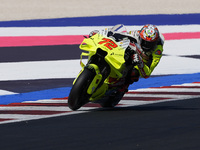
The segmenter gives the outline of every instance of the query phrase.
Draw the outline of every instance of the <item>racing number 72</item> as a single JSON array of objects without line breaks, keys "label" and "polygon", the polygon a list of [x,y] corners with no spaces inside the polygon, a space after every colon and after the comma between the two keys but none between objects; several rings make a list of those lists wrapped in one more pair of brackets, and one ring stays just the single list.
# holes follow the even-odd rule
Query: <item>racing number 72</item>
[{"label": "racing number 72", "polygon": [[[100,41],[98,44],[104,44],[104,46],[105,46],[110,49],[111,51],[112,49],[117,47],[117,44],[116,44],[111,40],[106,38],[103,38],[103,41]],[[104,43],[105,43],[105,44]]]}]

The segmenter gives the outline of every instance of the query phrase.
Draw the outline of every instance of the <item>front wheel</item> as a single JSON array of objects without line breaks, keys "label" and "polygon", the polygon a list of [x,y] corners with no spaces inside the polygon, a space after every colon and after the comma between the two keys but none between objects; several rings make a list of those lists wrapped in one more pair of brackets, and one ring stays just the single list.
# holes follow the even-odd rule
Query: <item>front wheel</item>
[{"label": "front wheel", "polygon": [[81,73],[72,87],[72,88],[69,95],[68,100],[68,105],[70,109],[75,110],[79,109],[82,106],[87,103],[88,103],[89,99],[91,95],[87,93],[87,90],[90,84],[95,76],[95,72],[94,72],[91,70],[87,68],[85,68],[82,73]]}]

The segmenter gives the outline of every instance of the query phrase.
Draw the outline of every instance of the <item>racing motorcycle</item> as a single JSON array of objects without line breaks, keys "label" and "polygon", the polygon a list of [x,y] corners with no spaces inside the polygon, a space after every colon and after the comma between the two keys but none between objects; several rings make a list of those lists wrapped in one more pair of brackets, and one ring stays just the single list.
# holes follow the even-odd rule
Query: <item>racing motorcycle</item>
[{"label": "racing motorcycle", "polygon": [[[88,38],[86,36],[83,41],[78,48],[88,52],[82,52],[80,58],[80,64],[82,69],[73,83],[68,99],[68,105],[70,109],[75,110],[79,109],[79,108],[88,103],[99,103],[103,107],[113,107],[117,105],[125,93],[123,90],[121,93],[120,89],[124,85],[126,81],[126,77],[129,71],[134,65],[127,65],[128,60],[127,55],[125,52],[125,48],[129,46],[130,40],[128,39],[124,39],[118,42],[112,38],[106,36],[106,37],[98,33]],[[83,56],[88,58],[86,65],[82,62]]]}]

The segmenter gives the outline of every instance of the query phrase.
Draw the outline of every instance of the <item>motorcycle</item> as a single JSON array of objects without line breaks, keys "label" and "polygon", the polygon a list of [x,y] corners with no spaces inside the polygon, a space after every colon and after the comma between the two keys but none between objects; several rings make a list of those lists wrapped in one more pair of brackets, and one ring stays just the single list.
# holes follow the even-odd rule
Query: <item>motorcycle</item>
[{"label": "motorcycle", "polygon": [[[125,47],[128,47],[130,41],[129,39],[125,39],[121,41],[116,42],[113,38],[106,37],[98,33],[88,38],[86,36],[85,38],[79,47],[82,51],[83,50],[88,52],[82,52],[80,58],[80,64],[82,69],[73,83],[68,99],[68,105],[71,110],[76,110],[89,102],[94,103],[99,103],[103,107],[113,107],[117,105],[122,98],[125,92],[120,92],[120,88],[124,85],[126,81],[126,77],[129,71],[133,66],[127,65],[125,59],[126,58]],[[87,64],[85,65],[82,60],[84,56],[88,57]]]}]

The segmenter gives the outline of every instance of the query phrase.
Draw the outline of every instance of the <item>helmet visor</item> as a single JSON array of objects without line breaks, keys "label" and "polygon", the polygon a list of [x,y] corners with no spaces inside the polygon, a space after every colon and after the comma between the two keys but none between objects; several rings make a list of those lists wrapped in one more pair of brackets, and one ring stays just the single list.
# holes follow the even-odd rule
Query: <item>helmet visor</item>
[{"label": "helmet visor", "polygon": [[157,41],[152,42],[148,41],[143,40],[145,39],[140,38],[141,46],[144,51],[149,51],[154,49],[157,43]]}]

